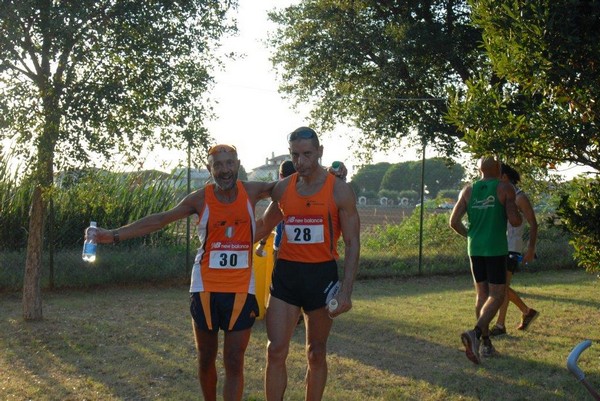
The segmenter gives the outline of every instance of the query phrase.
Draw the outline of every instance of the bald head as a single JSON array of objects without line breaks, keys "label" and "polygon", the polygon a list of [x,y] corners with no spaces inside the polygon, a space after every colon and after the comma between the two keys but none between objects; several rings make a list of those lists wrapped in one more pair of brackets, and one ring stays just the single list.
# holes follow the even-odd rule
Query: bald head
[{"label": "bald head", "polygon": [[501,170],[500,168],[501,164],[498,160],[491,156],[485,156],[480,159],[478,163],[479,169],[483,178],[499,178],[501,174],[500,175]]}]

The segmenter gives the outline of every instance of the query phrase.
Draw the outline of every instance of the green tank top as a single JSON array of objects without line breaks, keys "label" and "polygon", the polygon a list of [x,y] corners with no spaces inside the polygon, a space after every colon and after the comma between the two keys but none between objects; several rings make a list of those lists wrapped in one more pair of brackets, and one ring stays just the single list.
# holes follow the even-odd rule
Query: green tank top
[{"label": "green tank top", "polygon": [[474,183],[472,187],[472,191],[467,208],[467,213],[469,222],[468,235],[468,252],[469,256],[499,256],[508,254],[507,234],[506,233],[507,219],[504,205],[500,203],[497,197],[497,187],[499,183],[498,179],[492,180],[481,180]]}]

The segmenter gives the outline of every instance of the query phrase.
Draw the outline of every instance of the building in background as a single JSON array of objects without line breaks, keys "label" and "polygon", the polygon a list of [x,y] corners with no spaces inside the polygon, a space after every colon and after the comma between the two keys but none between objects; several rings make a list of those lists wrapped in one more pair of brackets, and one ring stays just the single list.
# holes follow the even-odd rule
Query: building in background
[{"label": "building in background", "polygon": [[[207,169],[190,169],[190,187],[194,190],[204,187],[211,178],[210,173]],[[176,187],[187,187],[187,168],[177,168],[173,170],[172,176],[168,179],[170,179],[172,185]]]},{"label": "building in background", "polygon": [[254,168],[248,175],[248,181],[274,181],[278,180],[279,176],[279,167],[282,162],[287,160],[291,160],[290,154],[285,154],[277,156],[272,153],[271,158],[266,158],[264,165]]}]

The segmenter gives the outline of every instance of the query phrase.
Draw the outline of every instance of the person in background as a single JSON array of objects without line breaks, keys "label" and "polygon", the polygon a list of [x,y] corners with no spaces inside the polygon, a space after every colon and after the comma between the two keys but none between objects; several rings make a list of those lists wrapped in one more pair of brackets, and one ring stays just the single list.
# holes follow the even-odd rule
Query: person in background
[{"label": "person in background", "polygon": [[[489,337],[489,324],[502,304],[505,292],[506,274],[506,261],[508,250],[506,232],[507,218],[512,225],[519,226],[522,220],[515,203],[515,191],[513,185],[499,180],[500,174],[500,162],[492,157],[482,157],[478,163],[481,179],[463,188],[451,214],[449,224],[454,231],[468,239],[468,250],[473,278],[476,290],[476,304],[475,309],[476,323],[473,329],[462,333],[461,338],[467,358],[476,364],[480,363],[480,344],[483,339],[481,355],[488,357],[497,354]],[[461,220],[466,213],[469,224],[468,230]]]},{"label": "person in background", "polygon": [[505,300],[499,310],[495,326],[490,331],[490,336],[497,336],[506,334],[505,322],[509,301],[514,303],[520,310],[522,314],[521,322],[517,328],[519,330],[526,330],[529,326],[538,316],[539,312],[532,308],[528,307],[516,292],[512,289],[510,285],[513,274],[518,270],[519,263],[527,264],[533,261],[536,257],[536,247],[538,227],[536,216],[534,210],[528,197],[517,185],[520,180],[520,174],[514,169],[506,164],[502,163],[501,168],[501,179],[512,184],[515,188],[516,192],[516,198],[515,202],[518,210],[527,222],[529,226],[529,237],[527,249],[520,262],[521,257],[524,246],[523,240],[525,225],[523,220],[521,225],[515,227],[508,223],[507,228],[508,250],[506,288]]},{"label": "person in background", "polygon": [[[296,172],[292,160],[286,160],[281,163],[279,169],[279,179],[281,180]],[[281,237],[283,228],[283,220],[277,224],[275,230],[275,234],[273,244],[274,261],[277,259],[277,253],[281,241]],[[264,247],[269,236],[261,239],[257,247],[255,252],[257,256],[264,256]]]},{"label": "person in background", "polygon": [[[317,401],[322,399],[327,379],[327,340],[335,317],[350,310],[352,306],[351,297],[358,267],[360,244],[360,221],[356,205],[356,197],[350,185],[342,180],[325,173],[319,162],[323,154],[323,148],[315,131],[307,127],[300,127],[288,135],[290,153],[297,172],[277,183],[272,194],[272,202],[265,212],[262,220],[264,227],[257,226],[257,233],[267,234],[283,217],[285,225],[272,280],[266,315],[266,324],[268,341],[265,380],[266,401],[282,401],[287,385],[287,371],[286,362],[292,335],[302,308],[306,329],[306,353],[307,363],[305,401]],[[340,233],[345,246],[343,276],[340,289],[335,297],[338,307],[334,310],[327,309],[327,297],[332,295],[338,282],[337,247]]]}]

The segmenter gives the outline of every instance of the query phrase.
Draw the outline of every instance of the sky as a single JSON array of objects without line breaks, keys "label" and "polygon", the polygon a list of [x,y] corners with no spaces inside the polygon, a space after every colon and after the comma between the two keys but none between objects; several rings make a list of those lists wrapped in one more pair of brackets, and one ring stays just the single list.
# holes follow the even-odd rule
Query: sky
[{"label": "sky", "polygon": [[[216,84],[210,96],[219,102],[214,107],[216,119],[205,124],[216,143],[227,143],[235,145],[242,164],[248,172],[264,164],[267,158],[288,153],[287,134],[298,127],[307,125],[308,106],[301,111],[293,111],[292,102],[284,99],[278,92],[278,83],[270,60],[270,51],[263,42],[269,31],[275,30],[275,24],[268,22],[267,11],[294,3],[294,0],[239,0],[239,6],[235,14],[238,24],[239,34],[235,37],[224,39],[222,52],[237,51],[246,55],[241,59],[227,62],[225,71],[217,72],[215,78]],[[354,166],[360,162],[354,159],[350,148],[352,137],[357,132],[340,126],[334,133],[319,133],[324,150],[322,164],[327,165],[336,160],[342,160],[348,168],[350,178],[355,171]],[[376,154],[373,163],[384,161],[395,162],[420,159],[415,150],[407,158],[392,154]],[[159,159],[164,159],[166,155],[174,163],[184,163],[186,159],[184,152],[159,152]],[[163,160],[156,159],[153,163],[164,164]]]},{"label": "sky", "polygon": [[[239,7],[233,12],[238,24],[238,36],[224,39],[221,51],[225,53],[232,51],[245,54],[243,58],[226,62],[224,71],[215,71],[215,86],[209,96],[219,102],[214,105],[215,119],[206,123],[209,133],[217,143],[228,143],[236,146],[242,164],[247,172],[265,164],[267,158],[288,153],[286,135],[300,126],[308,125],[309,105],[298,111],[293,109],[291,101],[285,100],[278,92],[278,82],[270,60],[270,51],[264,43],[269,32],[275,31],[276,26],[267,19],[267,12],[276,8],[280,9],[300,0],[239,0]],[[339,127],[332,133],[319,133],[324,149],[322,164],[328,165],[337,160],[343,161],[348,169],[348,177],[352,177],[361,161],[354,158],[351,147],[357,131],[346,127]],[[143,168],[167,171],[187,163],[186,152],[161,149],[148,155]],[[395,163],[412,160],[421,160],[420,149],[399,148],[386,153],[375,154],[371,163],[384,162]],[[559,173],[565,178],[570,178],[592,168],[563,165],[559,165]],[[474,164],[465,156],[464,160],[457,160],[469,170],[474,170]],[[431,149],[426,152],[426,158],[438,156]],[[0,149],[11,146],[2,142]]]},{"label": "sky", "polygon": [[[288,153],[286,137],[288,133],[300,126],[307,125],[308,105],[301,111],[294,111],[291,102],[282,98],[278,91],[278,83],[269,58],[271,52],[264,43],[269,32],[274,30],[276,26],[267,19],[267,12],[276,8],[282,8],[299,0],[239,0],[239,7],[234,14],[238,24],[238,35],[223,41],[222,51],[244,53],[245,57],[226,63],[225,71],[217,71],[215,77],[216,84],[210,96],[219,102],[214,107],[216,119],[206,124],[211,135],[217,143],[228,143],[236,146],[241,163],[248,172],[264,164],[267,158]],[[320,133],[321,142],[324,147],[322,165],[329,165],[336,160],[342,160],[348,168],[348,176],[352,177],[361,161],[354,158],[351,149],[352,139],[357,131],[344,127],[338,127],[334,133]],[[148,157],[150,168],[157,168],[168,171],[178,164],[185,164],[186,156],[184,152],[162,151]],[[421,160],[420,149],[399,148],[388,153],[374,154],[372,163],[383,162],[394,163],[411,160]],[[558,172],[565,178],[570,178],[582,172],[592,170],[588,167],[561,165]],[[470,166],[471,161],[466,155],[464,160],[457,160],[469,170],[474,170],[474,163]],[[426,153],[426,158],[438,156],[429,149]]]}]

